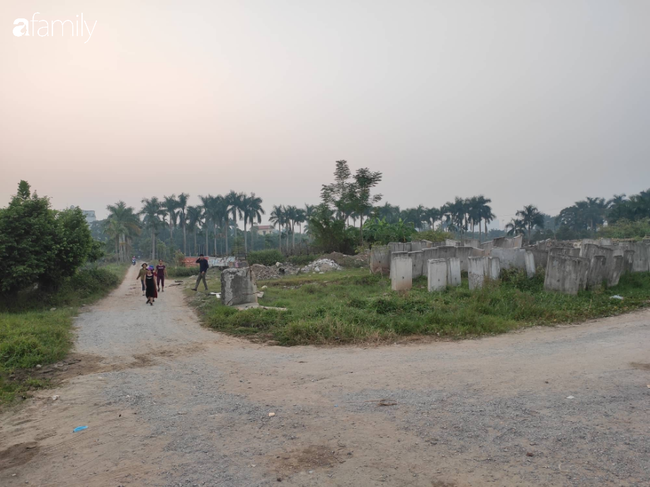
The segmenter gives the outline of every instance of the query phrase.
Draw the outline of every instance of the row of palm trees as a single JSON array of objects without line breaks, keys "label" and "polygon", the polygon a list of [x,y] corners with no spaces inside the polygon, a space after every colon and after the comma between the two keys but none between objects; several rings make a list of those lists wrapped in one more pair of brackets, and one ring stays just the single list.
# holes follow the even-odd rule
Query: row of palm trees
[{"label": "row of palm trees", "polygon": [[228,254],[229,238],[230,229],[235,236],[238,220],[244,223],[244,248],[247,253],[248,246],[246,230],[249,224],[261,223],[262,216],[265,212],[262,206],[262,200],[253,193],[248,195],[231,191],[227,195],[215,195],[199,196],[202,204],[195,206],[188,205],[189,195],[185,194],[166,196],[161,199],[154,197],[142,199],[142,209],[138,213],[122,201],[108,206],[109,216],[104,222],[104,232],[116,242],[116,250],[119,260],[125,261],[134,238],[144,229],[150,232],[152,249],[150,258],[155,259],[157,236],[161,229],[168,226],[170,234],[170,243],[173,248],[174,230],[180,228],[183,234],[183,253],[187,255],[187,233],[193,234],[194,240],[194,253],[197,248],[197,230],[202,229],[205,236],[206,254],[209,247],[209,236],[212,231],[215,253],[217,248],[217,235],[223,234],[225,245],[225,253]]},{"label": "row of palm trees", "polygon": [[443,228],[461,233],[470,230],[474,232],[478,225],[479,235],[488,233],[487,225],[496,218],[490,206],[491,200],[481,195],[468,198],[456,197],[453,202],[448,202],[439,208],[427,208],[421,205],[417,207],[401,210],[399,206],[394,206],[386,203],[382,206],[374,207],[370,216],[385,220],[389,223],[395,223],[400,220],[413,224],[417,230],[434,229],[438,221]]},{"label": "row of palm trees", "polygon": [[293,206],[275,205],[270,214],[269,221],[280,230],[278,242],[279,249],[282,250],[282,234],[284,229],[287,235],[286,244],[287,251],[289,248],[289,235],[292,235],[291,244],[295,249],[295,228],[297,224],[301,235],[303,229],[302,225],[312,216],[315,206],[306,204],[304,208],[300,208]]}]

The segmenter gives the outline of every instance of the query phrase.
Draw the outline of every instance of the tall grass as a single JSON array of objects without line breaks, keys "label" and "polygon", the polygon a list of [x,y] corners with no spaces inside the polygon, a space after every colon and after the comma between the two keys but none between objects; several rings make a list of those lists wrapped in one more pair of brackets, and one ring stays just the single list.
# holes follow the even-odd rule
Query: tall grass
[{"label": "tall grass", "polygon": [[[502,282],[489,285],[479,291],[470,291],[466,280],[458,287],[435,293],[427,293],[425,278],[415,279],[413,289],[406,293],[391,292],[389,279],[356,270],[313,276],[299,276],[266,282],[268,287],[259,303],[267,306],[288,308],[284,311],[258,309],[239,311],[221,305],[218,300],[206,299],[201,308],[206,324],[212,328],[232,334],[254,336],[284,345],[350,343],[389,340],[416,335],[424,335],[457,338],[503,333],[521,327],[583,321],[587,319],[624,313],[650,304],[650,272],[623,276],[618,286],[606,290],[583,292],[576,296],[544,292],[542,275],[530,280],[520,273],[506,273]],[[623,301],[610,298],[616,294],[623,296]]]},{"label": "tall grass", "polygon": [[38,365],[45,365],[62,360],[68,353],[72,345],[71,325],[80,305],[92,302],[106,295],[119,285],[126,271],[126,265],[111,264],[98,268],[88,268],[80,270],[72,277],[64,282],[56,292],[49,294],[44,294],[37,289],[26,290],[9,299],[0,300],[0,404],[12,401],[16,395],[34,387],[41,387],[44,383],[29,378],[29,374],[19,374],[22,380],[9,380],[12,373],[21,369],[30,369]]}]

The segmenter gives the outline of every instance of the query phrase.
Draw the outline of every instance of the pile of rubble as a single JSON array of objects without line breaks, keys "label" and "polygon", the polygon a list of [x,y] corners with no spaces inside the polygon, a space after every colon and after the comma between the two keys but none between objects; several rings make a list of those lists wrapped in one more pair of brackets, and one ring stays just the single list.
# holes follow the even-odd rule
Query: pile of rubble
[{"label": "pile of rubble", "polygon": [[256,280],[262,280],[277,279],[284,276],[295,275],[300,272],[300,268],[289,263],[285,263],[283,264],[278,262],[273,266],[266,266],[259,264],[253,264],[251,267]]},{"label": "pile of rubble", "polygon": [[339,271],[344,269],[333,260],[324,258],[315,261],[303,267],[301,270],[302,273],[316,273],[334,271]]},{"label": "pile of rubble", "polygon": [[347,268],[358,268],[365,267],[369,264],[370,252],[365,250],[364,252],[354,255],[348,255],[341,253],[337,252],[333,252],[329,254],[326,254],[321,257],[323,259],[327,259],[332,260],[342,267]]}]

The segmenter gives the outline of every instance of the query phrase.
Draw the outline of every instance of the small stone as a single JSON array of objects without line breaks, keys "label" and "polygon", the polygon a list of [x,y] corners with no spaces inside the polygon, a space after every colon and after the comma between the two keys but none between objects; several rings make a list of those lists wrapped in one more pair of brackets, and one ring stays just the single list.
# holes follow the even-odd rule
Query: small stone
[{"label": "small stone", "polygon": [[569,396],[565,399],[574,399],[574,396]]},{"label": "small stone", "polygon": [[532,452],[528,452],[527,451],[526,456],[531,457],[535,456],[534,455]]},{"label": "small stone", "polygon": [[275,413],[273,412],[271,412],[267,415],[270,417],[274,417],[275,415]]},{"label": "small stone", "polygon": [[60,396],[58,395],[54,395],[53,397],[52,395],[52,400],[54,401],[58,400]]},{"label": "small stone", "polygon": [[38,369],[42,368],[42,365],[38,364],[39,365],[36,365],[37,370]]}]

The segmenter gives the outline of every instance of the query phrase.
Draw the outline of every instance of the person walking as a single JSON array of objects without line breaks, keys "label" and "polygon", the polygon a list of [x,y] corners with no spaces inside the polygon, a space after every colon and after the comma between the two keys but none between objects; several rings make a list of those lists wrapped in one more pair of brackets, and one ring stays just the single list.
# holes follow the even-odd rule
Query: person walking
[{"label": "person walking", "polygon": [[136,279],[141,281],[142,289],[143,296],[145,296],[146,287],[145,284],[145,278],[147,271],[147,264],[143,263]]},{"label": "person walking", "polygon": [[148,266],[146,270],[145,280],[146,290],[146,295],[147,299],[146,304],[153,306],[155,298],[157,298],[157,292],[155,279],[154,266]]},{"label": "person walking", "polygon": [[199,257],[196,261],[200,266],[200,272],[197,278],[195,288],[193,288],[194,291],[198,291],[198,287],[202,279],[206,291],[208,290],[208,286],[206,280],[206,274],[209,267],[207,259],[201,253]]},{"label": "person walking", "polygon": [[164,264],[162,259],[160,259],[158,264],[156,267],[156,277],[158,292],[164,292],[164,288],[165,278],[167,275],[166,267]]}]

